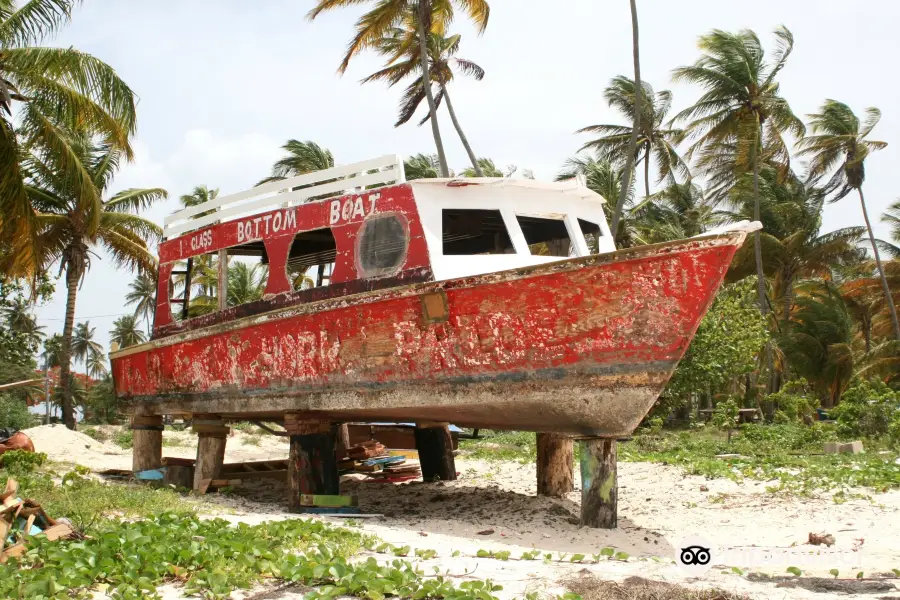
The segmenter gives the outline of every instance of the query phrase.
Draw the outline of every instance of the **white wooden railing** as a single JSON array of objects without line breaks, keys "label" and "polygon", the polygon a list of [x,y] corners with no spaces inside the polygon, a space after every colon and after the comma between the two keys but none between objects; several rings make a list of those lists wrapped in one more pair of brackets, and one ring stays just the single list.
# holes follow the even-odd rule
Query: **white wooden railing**
[{"label": "white wooden railing", "polygon": [[[297,205],[312,197],[333,195],[337,196],[358,191],[372,185],[399,183],[405,181],[403,161],[399,155],[386,155],[381,157],[352,164],[344,165],[263,184],[248,190],[225,196],[175,212],[164,219],[164,238],[168,239],[219,222],[231,220],[277,208]],[[209,211],[215,212],[198,218],[191,217]],[[300,186],[309,186],[301,189],[292,189]]]}]

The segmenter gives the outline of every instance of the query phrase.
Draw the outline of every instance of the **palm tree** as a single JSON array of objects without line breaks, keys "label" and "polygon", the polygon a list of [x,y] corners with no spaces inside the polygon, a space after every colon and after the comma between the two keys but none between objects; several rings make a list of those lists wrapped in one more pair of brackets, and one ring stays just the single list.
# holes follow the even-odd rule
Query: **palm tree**
[{"label": "palm tree", "polygon": [[[676,174],[685,179],[690,179],[690,170],[675,148],[685,134],[679,129],[673,129],[664,124],[667,115],[671,107],[672,95],[668,90],[655,93],[650,83],[642,82],[642,112],[636,146],[635,164],[644,163],[645,196],[650,196],[649,177],[651,157],[655,162],[657,169],[657,184],[665,179],[674,184]],[[595,149],[600,157],[615,163],[625,156],[628,149],[633,128],[619,125],[601,124],[582,128],[576,133],[596,133],[602,136],[587,143],[581,149]],[[605,89],[604,95],[609,105],[616,108],[629,120],[634,121],[635,105],[635,90],[634,81],[623,76],[612,79],[611,85]]]},{"label": "palm tree", "polygon": [[420,153],[410,157],[404,161],[404,167],[405,177],[407,181],[426,178],[437,178],[441,177],[440,170],[440,166],[437,155],[431,155]]},{"label": "palm tree", "polygon": [[135,304],[134,318],[146,321],[147,333],[149,336],[155,313],[155,300],[157,283],[155,278],[149,273],[140,273],[129,285],[130,291],[125,295],[126,305]]},{"label": "palm tree", "polygon": [[[641,125],[642,109],[642,93],[633,93],[633,126],[624,160],[623,181],[628,182],[629,185],[622,187],[614,210],[611,227],[613,232],[618,231],[618,224],[624,210],[630,190],[630,184],[633,175],[633,169],[638,137]],[[639,31],[637,9],[635,0],[630,0],[632,27],[632,48],[634,67],[634,88],[643,90],[640,72],[639,45]]]},{"label": "palm tree", "polygon": [[21,296],[17,296],[9,305],[3,307],[2,313],[10,330],[23,335],[36,341],[44,337],[43,326],[39,326],[34,315],[31,311],[31,305]]},{"label": "palm tree", "polygon": [[259,263],[251,264],[243,262],[236,262],[228,267],[227,302],[228,306],[234,306],[261,299],[264,293],[267,274],[267,267]]},{"label": "palm tree", "polygon": [[[418,45],[413,43],[417,34],[413,26],[393,28],[378,46],[379,53],[389,56],[390,64],[362,80],[362,83],[387,80],[389,88],[411,75],[416,79],[408,86],[402,98],[399,117],[395,128],[409,121],[425,98]],[[434,97],[437,108],[445,98],[452,122],[468,155],[474,171],[479,178],[484,176],[469,142],[460,125],[451,101],[448,86],[454,77],[454,68],[462,74],[471,76],[480,81],[486,72],[473,61],[455,57],[459,49],[461,36],[457,34],[447,37],[432,32],[428,37],[428,58],[431,80],[439,89]],[[421,120],[420,125],[430,119],[430,112]]]},{"label": "palm tree", "polygon": [[819,181],[831,174],[830,178],[823,188],[833,203],[843,198],[855,189],[858,193],[863,216],[869,235],[877,268],[891,319],[895,341],[900,341],[900,323],[880,258],[878,247],[870,222],[862,189],[865,178],[865,160],[871,152],[882,149],[888,145],[884,142],[866,139],[880,120],[881,114],[877,108],[866,108],[867,119],[862,125],[859,119],[846,104],[830,99],[825,101],[819,112],[810,115],[810,128],[813,134],[799,141],[800,155],[810,159],[809,176],[812,181]]},{"label": "palm tree", "polygon": [[118,343],[120,348],[124,348],[145,342],[146,338],[143,332],[139,329],[136,317],[132,315],[125,315],[113,321],[113,327],[111,331],[110,340],[112,342]]},{"label": "palm tree", "polygon": [[96,331],[96,327],[90,327],[89,320],[76,325],[72,336],[71,347],[72,356],[75,361],[83,363],[87,371],[87,366],[89,361],[93,355],[102,354],[103,350],[102,345],[95,341],[94,338]]},{"label": "palm tree", "polygon": [[86,363],[86,370],[91,379],[100,380],[104,378],[109,372],[106,365],[106,361],[102,353],[93,353]]},{"label": "palm tree", "polygon": [[[191,193],[180,196],[180,202],[185,208],[199,205],[212,200],[216,199],[219,193],[219,189],[210,189],[205,185],[201,185],[195,187]],[[215,211],[206,211],[193,216],[194,220],[213,213]]]},{"label": "palm tree", "polygon": [[794,371],[814,385],[824,406],[829,407],[836,405],[853,374],[854,361],[851,348],[853,323],[839,292],[832,283],[813,281],[798,287],[797,307],[791,314],[790,326],[786,332],[776,337],[778,345]]},{"label": "palm tree", "polygon": [[[78,287],[90,267],[91,247],[103,247],[116,264],[143,272],[156,273],[157,263],[149,247],[162,235],[161,227],[135,213],[168,196],[166,191],[160,188],[123,190],[104,202],[102,195],[111,182],[124,152],[107,144],[98,144],[86,137],[72,134],[64,139],[66,158],[62,158],[52,149],[31,154],[22,162],[29,181],[28,191],[35,214],[41,268],[47,270],[56,263],[66,277],[67,297],[62,346],[60,350],[60,381],[63,388],[63,419],[70,430],[75,428],[70,382],[70,360],[72,351],[74,314]],[[73,179],[64,165],[71,162],[83,177]]]},{"label": "palm tree", "polygon": [[[433,33],[443,35],[447,24],[452,20],[456,8],[466,12],[472,20],[479,34],[485,30],[491,11],[486,0],[378,0],[372,2],[371,8],[356,21],[356,34],[349,44],[347,52],[339,68],[339,73],[344,73],[353,57],[367,48],[377,48],[380,42],[387,38],[391,31],[402,24],[417,30],[416,41],[411,38],[404,41],[404,47],[398,48],[397,57],[407,54],[409,45],[418,42],[423,86],[428,105],[432,130],[442,177],[449,177],[450,173],[438,124],[435,100],[430,84],[432,80],[427,50],[428,34]],[[307,14],[310,21],[327,10],[360,4],[366,0],[317,0],[317,5]]]},{"label": "palm tree", "polygon": [[271,176],[261,181],[257,185],[326,169],[336,166],[332,152],[310,140],[302,141],[290,139],[281,148],[287,152],[287,156],[277,161],[273,166]]},{"label": "palm tree", "polygon": [[504,172],[498,168],[492,159],[484,157],[480,157],[475,161],[478,166],[477,172],[474,167],[469,167],[463,170],[461,174],[462,177],[508,177],[512,175],[516,169],[512,169]]},{"label": "palm tree", "polygon": [[589,155],[579,155],[566,160],[561,171],[557,175],[555,180],[560,181],[580,176],[584,178],[587,187],[601,196],[609,203],[613,198],[619,198],[622,187],[626,188],[626,203],[624,207],[625,217],[619,220],[617,231],[613,232],[616,248],[627,248],[640,243],[645,243],[631,226],[630,216],[634,208],[631,204],[633,197],[633,185],[623,186],[623,171],[619,169],[609,160]]},{"label": "palm tree", "polygon": [[[786,27],[775,29],[776,49],[771,62],[767,62],[762,44],[754,32],[745,29],[735,34],[717,30],[700,38],[699,47],[704,53],[694,65],[677,68],[674,72],[674,81],[698,84],[707,90],[695,104],[676,115],[675,121],[689,121],[685,133],[698,138],[688,151],[688,158],[699,154],[701,161],[712,156],[731,158],[731,170],[737,173],[753,172],[754,220],[759,220],[760,197],[758,188],[761,159],[764,153],[769,164],[778,164],[786,175],[789,168],[789,154],[782,136],[788,132],[801,137],[805,131],[803,124],[792,112],[786,100],[781,97],[776,77],[785,65],[793,46],[793,36]],[[760,231],[754,234],[758,300],[762,313],[768,312],[765,294],[765,284]]]},{"label": "palm tree", "polygon": [[637,208],[630,211],[628,218],[631,227],[637,232],[640,239],[646,243],[656,243],[697,236],[726,220],[723,214],[716,210],[716,203],[707,198],[701,187],[688,180],[684,184],[672,183],[650,197]]},{"label": "palm tree", "polygon": [[[0,271],[12,276],[32,276],[40,271],[36,245],[36,225],[21,163],[22,154],[35,144],[56,151],[67,176],[75,182],[83,181],[83,174],[77,167],[77,161],[65,151],[64,129],[76,129],[96,135],[131,158],[129,136],[135,131],[135,102],[133,92],[106,63],[73,48],[50,48],[36,46],[70,20],[72,10],[79,0],[31,0],[18,6],[16,0],[0,0],[0,238],[9,245]],[[13,127],[13,108],[15,102],[17,129]]]},{"label": "palm tree", "polygon": [[44,340],[44,350],[41,355],[42,363],[50,368],[60,367],[61,363],[62,334],[54,334]]}]

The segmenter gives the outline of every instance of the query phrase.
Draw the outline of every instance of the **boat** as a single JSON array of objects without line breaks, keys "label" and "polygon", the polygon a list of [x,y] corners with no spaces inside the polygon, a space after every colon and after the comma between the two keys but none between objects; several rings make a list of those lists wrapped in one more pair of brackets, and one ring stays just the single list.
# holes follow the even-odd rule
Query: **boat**
[{"label": "boat", "polygon": [[[401,158],[391,155],[270,183],[178,211],[164,220],[153,333],[149,341],[110,354],[117,397],[136,415],[147,417],[213,415],[220,419],[283,422],[287,413],[303,419],[340,423],[366,421],[452,423],[460,426],[616,438],[630,435],[654,404],[684,353],[723,280],[733,255],[758,224],[740,223],[696,238],[617,250],[605,219],[604,199],[577,179],[552,183],[506,178],[453,178],[405,180]],[[224,264],[246,276],[268,275],[261,295],[242,297],[247,282],[219,267]]]}]

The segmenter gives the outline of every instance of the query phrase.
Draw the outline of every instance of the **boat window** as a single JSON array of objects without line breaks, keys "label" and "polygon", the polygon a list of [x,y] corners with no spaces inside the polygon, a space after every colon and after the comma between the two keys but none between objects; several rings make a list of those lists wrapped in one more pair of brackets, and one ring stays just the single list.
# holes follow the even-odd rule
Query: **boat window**
[{"label": "boat window", "polygon": [[598,224],[578,218],[578,223],[583,234],[588,248],[591,254],[599,254],[599,239],[602,234]]},{"label": "boat window", "polygon": [[242,245],[228,248],[226,262],[227,267],[226,294],[226,307],[232,307],[262,299],[265,292],[269,274],[268,265],[269,261],[263,241],[258,240]]},{"label": "boat window", "polygon": [[462,209],[443,209],[442,214],[442,225],[443,255],[512,254],[516,253],[500,211],[496,210]]},{"label": "boat window", "polygon": [[574,250],[565,223],[562,219],[542,218],[517,215],[517,219],[532,255],[566,257],[574,255]]},{"label": "boat window", "polygon": [[170,276],[169,285],[170,298],[169,302],[172,318],[177,321],[187,318],[192,318],[213,312],[218,309],[218,253],[209,253],[176,262]]},{"label": "boat window", "polygon": [[297,233],[291,246],[286,266],[288,279],[291,283],[294,290],[301,290],[330,285],[336,257],[336,246],[335,239],[330,228],[323,228],[315,230]]},{"label": "boat window", "polygon": [[357,249],[357,254],[363,277],[372,277],[384,275],[394,272],[403,264],[408,248],[408,238],[405,226],[396,215],[384,215],[367,219],[359,235]]}]

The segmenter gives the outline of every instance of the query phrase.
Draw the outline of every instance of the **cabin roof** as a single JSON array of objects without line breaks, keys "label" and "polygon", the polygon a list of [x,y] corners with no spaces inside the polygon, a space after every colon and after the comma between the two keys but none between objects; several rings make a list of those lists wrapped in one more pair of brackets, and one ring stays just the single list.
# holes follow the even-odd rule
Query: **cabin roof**
[{"label": "cabin roof", "polygon": [[517,179],[498,177],[469,178],[465,177],[454,177],[452,178],[438,178],[418,179],[408,182],[414,185],[442,185],[450,187],[482,186],[496,188],[519,188],[552,192],[556,192],[602,203],[607,202],[603,197],[586,186],[583,179],[579,177],[555,182],[545,182],[532,179]]}]

